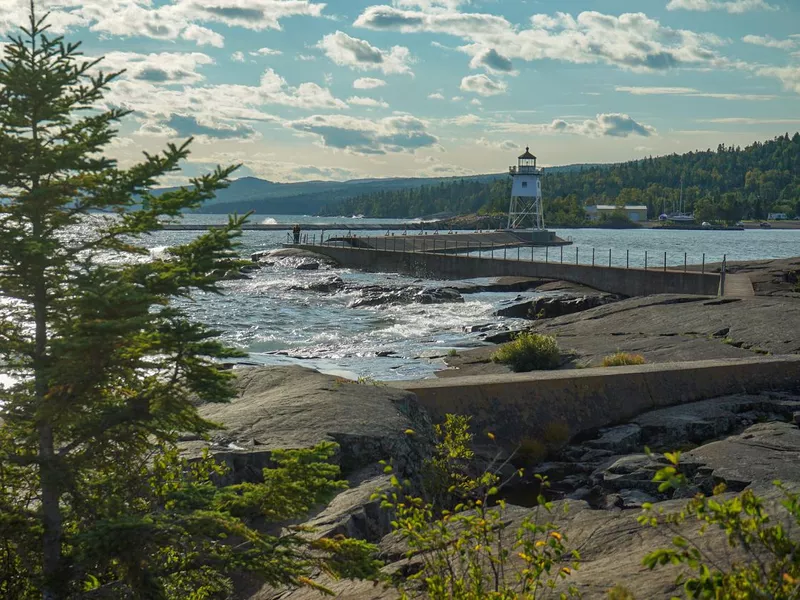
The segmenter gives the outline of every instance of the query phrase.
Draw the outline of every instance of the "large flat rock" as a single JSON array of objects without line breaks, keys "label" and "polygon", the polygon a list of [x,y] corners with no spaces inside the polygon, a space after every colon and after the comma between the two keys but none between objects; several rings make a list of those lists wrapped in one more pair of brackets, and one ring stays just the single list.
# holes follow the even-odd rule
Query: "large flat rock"
[{"label": "large flat rock", "polygon": [[[201,405],[199,411],[203,417],[220,424],[222,428],[212,434],[211,447],[217,457],[226,461],[232,469],[234,480],[258,478],[262,468],[268,465],[272,449],[309,448],[325,440],[340,443],[339,462],[345,475],[363,468],[374,466],[379,460],[393,458],[399,470],[413,469],[425,453],[432,437],[431,425],[427,414],[418,407],[414,394],[397,389],[339,378],[299,366],[277,366],[243,369],[237,373],[236,386],[238,394],[230,403]],[[201,440],[188,440],[182,443],[188,453],[195,454],[209,444]],[[409,429],[414,430],[413,436],[404,432]]]},{"label": "large flat rock", "polygon": [[800,353],[800,301],[789,297],[713,298],[698,296],[657,295],[641,298],[632,298],[572,315],[534,322],[533,331],[556,336],[562,348],[574,350],[584,364],[598,365],[604,356],[619,350],[643,354],[649,362],[669,362],[718,358],[741,358],[755,354],[785,354]]},{"label": "large flat rock", "polygon": [[[529,327],[531,331],[556,336],[563,356],[571,358],[561,368],[600,366],[604,356],[620,351],[642,354],[649,363],[657,363],[730,358],[745,358],[760,354],[800,354],[800,299],[786,295],[739,298],[720,298],[686,295],[656,295],[623,300],[570,315],[532,321]],[[490,357],[497,347],[487,346],[460,352],[458,356],[445,358],[449,369],[438,372],[437,377],[453,377],[510,373],[505,365],[492,363]]]},{"label": "large flat rock", "polygon": [[773,481],[778,480],[795,484],[800,483],[800,430],[795,425],[783,422],[768,422],[753,425],[739,435],[706,444],[686,453],[683,458],[684,462],[702,465],[716,481],[725,482],[731,490],[738,491],[748,486],[758,490],[770,489]]}]

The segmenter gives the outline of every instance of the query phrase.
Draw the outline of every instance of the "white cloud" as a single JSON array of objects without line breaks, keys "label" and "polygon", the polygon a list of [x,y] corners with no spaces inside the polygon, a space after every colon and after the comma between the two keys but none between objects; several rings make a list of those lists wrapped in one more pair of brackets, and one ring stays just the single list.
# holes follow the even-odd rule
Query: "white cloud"
[{"label": "white cloud", "polygon": [[[72,10],[77,6],[74,2],[58,2],[36,3],[39,10],[45,8],[51,12],[48,21],[51,32],[60,34],[72,28],[88,25],[87,20]],[[16,30],[21,25],[27,25],[29,18],[30,0],[2,0],[0,7],[0,33],[4,39],[6,34]]]},{"label": "white cloud", "polygon": [[389,104],[381,100],[377,100],[373,98],[356,96],[353,96],[347,99],[347,103],[354,106],[375,107],[388,108]]},{"label": "white cloud", "polygon": [[348,67],[355,70],[379,70],[386,74],[412,74],[409,64],[412,60],[408,48],[401,46],[395,46],[387,51],[382,50],[361,39],[355,38],[341,31],[337,31],[323,37],[317,45],[336,65]]},{"label": "white cloud", "polygon": [[381,79],[365,77],[356,79],[353,83],[353,88],[358,89],[372,89],[385,86],[387,82]]},{"label": "white cloud", "polygon": [[296,56],[296,60],[304,61],[308,62],[316,60],[316,56],[310,55],[300,54]]},{"label": "white cloud", "polygon": [[235,61],[236,62],[245,62],[245,57],[242,51],[235,51],[231,56],[231,60]]},{"label": "white cloud", "polygon": [[798,46],[798,42],[794,39],[778,40],[769,35],[763,36],[751,35],[747,35],[742,38],[743,42],[750,44],[785,50],[791,50]]},{"label": "white cloud", "polygon": [[134,117],[140,125],[137,135],[179,136],[190,135],[202,136],[206,139],[252,139],[258,135],[253,127],[255,123],[284,123],[281,119],[264,111],[264,107],[278,105],[307,110],[316,109],[343,110],[349,108],[346,102],[333,96],[330,90],[309,81],[292,87],[271,68],[263,73],[258,85],[163,85],[163,81],[153,82],[146,78],[134,80],[136,73],[132,71],[113,83],[104,99],[104,107],[117,107],[134,110]]},{"label": "white cloud", "polygon": [[507,84],[502,81],[496,81],[483,74],[467,76],[462,79],[460,86],[461,91],[475,93],[485,97],[503,94],[507,91]]},{"label": "white cloud", "polygon": [[202,117],[195,115],[181,115],[175,114],[165,121],[143,120],[140,128],[135,134],[139,136],[172,137],[186,138],[193,137],[201,144],[211,144],[218,140],[224,140],[245,141],[261,137],[250,124],[235,122],[228,122],[210,117]]},{"label": "white cloud", "polygon": [[482,122],[482,120],[479,116],[472,114],[468,114],[464,115],[461,115],[457,117],[449,118],[442,121],[443,124],[448,125],[453,125],[461,127],[466,127],[470,126],[475,125]]},{"label": "white cloud", "polygon": [[763,118],[737,117],[730,117],[728,118],[701,119],[697,122],[724,124],[751,125],[774,124],[800,124],[800,119],[796,118]]},{"label": "white cloud", "polygon": [[393,152],[413,152],[418,149],[435,146],[439,139],[428,132],[426,122],[409,115],[387,117],[379,120],[369,120],[334,114],[335,115],[317,115],[287,123],[289,128],[315,136],[323,146],[356,154],[377,155]]},{"label": "white cloud", "polygon": [[454,10],[463,4],[468,4],[471,0],[393,0],[393,3],[397,6],[403,8],[419,8],[428,11],[434,11],[438,9]]},{"label": "white cloud", "polygon": [[257,50],[248,53],[252,56],[273,56],[282,55],[283,53],[282,51],[274,49],[267,47],[263,47]]},{"label": "white cloud", "polygon": [[777,7],[768,3],[764,0],[670,0],[666,8],[669,10],[683,10],[707,12],[717,10],[722,10],[733,14],[737,14],[759,10],[777,10]]},{"label": "white cloud", "polygon": [[493,48],[486,48],[475,53],[470,63],[470,67],[474,69],[483,68],[492,73],[502,73],[514,75],[517,74],[510,59],[503,55]]},{"label": "white cloud", "polygon": [[569,134],[590,137],[611,137],[622,138],[634,135],[648,137],[655,134],[656,130],[652,127],[638,122],[626,114],[618,113],[599,113],[595,118],[569,122],[564,119],[554,119],[551,123],[537,124],[529,124],[514,122],[495,123],[493,128],[510,133]]},{"label": "white cloud", "polygon": [[482,106],[482,102],[478,99],[477,98],[473,98],[470,102],[471,105],[476,106]]},{"label": "white cloud", "polygon": [[439,100],[444,100],[445,98],[443,94],[438,92],[437,92],[427,95],[428,99]]},{"label": "white cloud", "polygon": [[774,99],[778,96],[766,94],[717,93],[713,92],[702,92],[694,88],[682,87],[650,87],[628,86],[618,86],[614,89],[619,92],[624,92],[639,96],[652,95],[674,95],[692,97],[697,97],[728,100],[765,101]]},{"label": "white cloud", "polygon": [[685,87],[641,87],[635,86],[631,87],[627,86],[617,86],[614,90],[621,92],[626,92],[635,95],[685,95],[698,92],[697,89]]},{"label": "white cloud", "polygon": [[783,85],[785,89],[800,94],[800,65],[796,66],[776,67],[756,67],[755,72],[759,75],[773,77],[779,79]]},{"label": "white cloud", "polygon": [[302,0],[215,0],[211,3],[204,0],[174,0],[171,4],[153,10],[193,21],[219,22],[232,27],[239,27],[259,31],[267,29],[281,30],[280,21],[285,18],[296,16],[320,17],[325,4]]},{"label": "white cloud", "polygon": [[[258,91],[263,104],[277,104],[307,109],[320,108],[341,109],[347,107],[346,103],[334,97],[328,89],[311,82],[302,83],[296,87],[288,86],[285,79],[270,68],[266,70],[262,76]],[[219,86],[224,87],[237,87],[235,86]]]},{"label": "white cloud", "polygon": [[207,28],[194,24],[190,24],[182,32],[181,37],[186,40],[195,41],[199,46],[210,45],[219,48],[224,47],[224,39],[222,35]]},{"label": "white cloud", "polygon": [[502,34],[512,29],[511,24],[503,17],[488,14],[462,13],[451,10],[431,12],[401,10],[395,7],[387,6],[369,6],[354,22],[355,26],[379,30],[394,30],[406,33],[415,32],[424,32],[444,33],[464,37],[469,33]]},{"label": "white cloud", "polygon": [[482,147],[505,152],[512,152],[520,149],[520,145],[510,140],[493,141],[483,137],[482,137],[475,141],[475,144]]},{"label": "white cloud", "polygon": [[453,96],[451,99],[452,102],[459,102],[463,100],[464,99],[463,96],[461,96],[455,95],[457,96]]},{"label": "white cloud", "polygon": [[206,78],[197,71],[199,67],[215,63],[211,57],[202,53],[174,53],[142,54],[131,52],[108,52],[98,66],[105,71],[119,71],[125,69],[124,78],[134,81],[140,81],[158,85],[193,84],[200,82]]},{"label": "white cloud", "polygon": [[[118,36],[138,36],[170,40],[181,38],[194,41],[201,45],[207,44],[221,47],[223,36],[197,23],[222,23],[231,27],[239,27],[259,31],[267,29],[281,30],[281,19],[300,15],[320,17],[325,5],[307,0],[216,0],[212,3],[202,0],[169,0],[165,2],[155,3],[150,0],[50,0],[40,3],[51,12],[50,21],[54,32],[58,33],[78,27],[87,27],[97,33]],[[3,0],[3,7],[0,13],[0,34],[16,29],[19,24],[25,22],[29,7],[28,0]]]},{"label": "white cloud", "polygon": [[[642,13],[627,13],[616,16],[586,10],[575,17],[565,13],[558,13],[554,16],[539,14],[532,16],[529,28],[516,27],[502,17],[477,13],[407,11],[389,6],[373,6],[366,9],[356,20],[354,25],[371,29],[410,32],[444,33],[459,37],[469,43],[459,49],[473,57],[473,66],[488,66],[487,61],[497,67],[508,69],[513,59],[529,61],[550,59],[583,64],[602,63],[633,71],[661,71],[678,67],[714,66],[722,61],[712,47],[724,44],[716,35],[666,27]],[[493,48],[500,59],[490,54]]]}]

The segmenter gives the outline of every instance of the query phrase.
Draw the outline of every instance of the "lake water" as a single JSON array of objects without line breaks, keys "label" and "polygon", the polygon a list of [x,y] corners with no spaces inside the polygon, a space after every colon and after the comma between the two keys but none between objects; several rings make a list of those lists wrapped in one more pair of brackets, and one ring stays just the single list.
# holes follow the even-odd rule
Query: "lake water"
[{"label": "lake water", "polygon": [[[465,295],[465,304],[415,305],[383,308],[347,308],[358,292],[325,294],[296,289],[336,275],[351,285],[447,285],[442,281],[421,281],[394,274],[363,273],[347,269],[297,271],[290,262],[281,262],[253,273],[251,279],[224,283],[224,296],[201,294],[187,308],[193,316],[222,331],[224,340],[251,353],[249,362],[264,364],[300,364],[352,377],[373,377],[377,379],[407,379],[431,376],[443,363],[430,355],[443,354],[449,349],[480,345],[479,334],[465,333],[464,328],[477,324],[512,325],[516,323],[492,316],[499,304],[515,299],[516,293],[485,293]],[[594,247],[596,264],[607,264],[609,248],[613,265],[642,266],[647,252],[649,266],[662,266],[666,252],[668,265],[683,265],[685,252],[688,263],[700,263],[705,253],[706,263],[719,262],[725,255],[729,261],[800,255],[800,230],[680,231],[572,229],[558,231],[559,236],[572,239],[575,245],[564,248],[564,262],[575,262],[577,248],[578,262],[590,264]],[[278,247],[286,241],[286,231],[248,231],[243,234],[242,255]],[[388,221],[281,216],[254,216],[250,222],[307,223],[384,223]],[[196,232],[161,232],[148,239],[154,250],[191,239]],[[190,215],[186,223],[222,223],[226,218],[220,215]],[[546,259],[561,261],[561,250],[550,248]],[[533,259],[545,260],[545,250],[533,248]],[[520,260],[531,260],[531,249],[521,249]],[[516,258],[517,250],[508,250],[508,258]],[[391,351],[392,356],[378,356]]]}]

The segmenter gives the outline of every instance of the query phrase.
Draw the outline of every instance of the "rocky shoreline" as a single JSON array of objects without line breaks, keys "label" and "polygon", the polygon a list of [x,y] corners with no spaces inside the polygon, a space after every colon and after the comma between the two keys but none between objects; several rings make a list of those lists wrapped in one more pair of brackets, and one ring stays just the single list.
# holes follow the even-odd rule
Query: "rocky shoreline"
[{"label": "rocky shoreline", "polygon": [[[548,493],[558,506],[569,504],[569,513],[553,512],[564,534],[581,553],[581,566],[571,579],[586,598],[604,598],[608,589],[621,580],[641,598],[667,598],[677,590],[671,569],[651,571],[641,566],[642,556],[666,543],[661,535],[635,522],[643,503],[654,503],[657,508],[675,508],[697,491],[707,492],[723,481],[733,493],[749,488],[770,497],[773,479],[800,486],[800,393],[768,392],[721,397],[645,412],[625,423],[595,431],[586,431],[569,440],[554,440],[547,456],[532,452],[523,444],[510,459],[513,467],[524,467],[530,475],[512,480],[501,492],[511,505],[506,516],[513,525],[532,513],[538,487],[533,472],[547,476],[552,485]],[[310,447],[322,441],[336,441],[341,447],[335,459],[351,487],[309,518],[316,537],[343,534],[378,543],[387,572],[410,565],[391,530],[389,517],[370,496],[390,485],[377,462],[392,459],[398,475],[413,478],[432,449],[432,421],[410,393],[371,382],[353,382],[296,366],[240,369],[237,379],[238,396],[230,403],[201,405],[200,414],[225,426],[212,437],[209,449],[230,468],[227,482],[258,480],[261,469],[269,465],[272,449]],[[691,485],[677,494],[659,492],[651,478],[665,464],[658,451],[684,449],[681,463]],[[344,599],[397,598],[397,593],[360,582],[329,582],[322,575],[320,582],[331,586]],[[312,598],[310,591],[279,592],[267,587],[238,596],[252,600]],[[209,443],[188,438],[181,443],[188,456],[197,455]],[[709,543],[723,544],[722,532],[710,532]],[[656,454],[643,453],[646,446]]]},{"label": "rocky shoreline", "polygon": [[[673,567],[650,571],[640,563],[647,552],[670,545],[661,532],[636,522],[644,504],[667,510],[678,510],[692,494],[709,492],[723,482],[731,494],[750,488],[772,503],[778,496],[771,481],[779,479],[790,487],[800,488],[800,384],[795,390],[724,396],[671,406],[646,412],[607,428],[581,430],[569,440],[554,434],[549,439],[522,441],[510,457],[509,468],[524,468],[527,476],[510,478],[502,493],[509,504],[505,517],[509,532],[534,512],[535,496],[542,490],[534,474],[546,476],[551,484],[547,493],[557,506],[551,517],[581,555],[581,566],[570,578],[586,599],[599,599],[621,581],[640,598],[669,598],[678,591]],[[669,295],[623,299],[561,282],[511,279],[429,288],[421,282],[406,286],[364,286],[357,289],[351,307],[377,307],[411,303],[464,302],[464,295],[485,291],[514,291],[519,296],[498,309],[498,316],[528,320],[518,331],[498,330],[496,325],[475,323],[473,331],[480,332],[485,346],[443,355],[448,367],[438,377],[508,373],[507,368],[488,359],[497,346],[523,329],[556,336],[563,350],[562,369],[597,366],[604,355],[620,350],[642,354],[651,363],[800,353],[800,303],[793,289],[799,259],[731,266],[752,276],[757,295],[746,299]],[[431,419],[412,393],[371,381],[354,382],[297,366],[246,368],[237,370],[237,397],[229,404],[200,406],[201,415],[224,426],[208,442],[198,439],[182,440],[183,452],[193,457],[207,447],[229,467],[228,482],[258,480],[274,449],[310,447],[322,441],[336,441],[341,448],[335,459],[351,486],[310,517],[315,536],[348,535],[377,543],[386,572],[418,569],[423,557],[405,558],[403,546],[391,532],[390,517],[371,496],[391,484],[377,463],[391,459],[399,476],[415,478],[435,441]],[[318,582],[330,587],[341,599],[396,599],[398,593],[366,582],[332,581],[320,573]],[[652,480],[655,472],[666,464],[659,452],[683,450],[681,464],[689,485],[678,491],[661,492]],[[254,600],[304,600],[319,597],[314,590],[280,591],[268,587],[239,590],[239,597]],[[740,556],[727,548],[723,531],[710,530],[702,540],[711,552],[720,551],[723,563]],[[322,294],[342,292],[348,285],[334,275],[303,289]],[[489,446],[478,452],[480,462],[497,450]],[[697,536],[696,526],[689,523],[680,532]]]}]

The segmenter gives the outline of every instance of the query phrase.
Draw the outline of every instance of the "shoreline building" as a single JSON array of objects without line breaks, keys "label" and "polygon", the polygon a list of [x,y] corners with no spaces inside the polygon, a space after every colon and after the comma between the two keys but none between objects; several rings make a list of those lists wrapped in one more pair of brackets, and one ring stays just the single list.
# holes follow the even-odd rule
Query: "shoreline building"
[{"label": "shoreline building", "polygon": [[584,207],[586,212],[591,221],[599,221],[603,215],[611,215],[617,211],[623,211],[626,216],[633,222],[643,222],[647,221],[647,205],[626,205],[622,208],[615,205],[588,205]]}]

